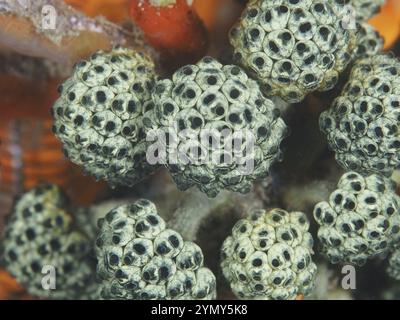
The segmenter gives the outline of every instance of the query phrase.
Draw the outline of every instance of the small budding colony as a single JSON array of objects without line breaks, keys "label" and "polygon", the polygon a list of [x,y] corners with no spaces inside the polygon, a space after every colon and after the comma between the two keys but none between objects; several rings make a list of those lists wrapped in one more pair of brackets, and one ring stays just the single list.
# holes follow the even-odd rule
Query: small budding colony
[{"label": "small budding colony", "polygon": [[221,251],[221,265],[224,275],[230,284],[233,292],[241,299],[294,299],[299,295],[305,295],[311,292],[317,267],[311,260],[313,241],[312,236],[308,231],[309,223],[305,214],[301,212],[295,212],[289,213],[281,209],[274,209],[268,212],[264,210],[253,210],[248,217],[237,222],[232,230],[232,234],[224,241]]},{"label": "small budding colony", "polygon": [[114,209],[107,214],[104,219],[99,220],[100,232],[96,242],[96,252],[98,260],[97,269],[97,275],[102,281],[100,285],[100,296],[104,299],[194,299],[199,300],[216,298],[216,280],[214,274],[207,268],[203,266],[203,254],[201,248],[191,241],[184,241],[179,233],[166,227],[165,221],[158,215],[156,207],[152,202],[142,199],[130,205],[125,205]]},{"label": "small budding colony", "polygon": [[[213,58],[205,57],[196,64],[183,66],[168,79],[159,79],[152,60],[144,54],[125,48],[115,48],[110,52],[98,52],[76,65],[73,75],[60,88],[60,96],[53,108],[55,134],[61,140],[66,155],[89,174],[110,184],[132,186],[164,165],[182,191],[194,186],[212,198],[223,190],[248,193],[253,182],[267,177],[273,163],[281,159],[280,144],[289,132],[272,98],[278,97],[290,103],[300,102],[311,92],[332,90],[346,70],[350,70],[347,84],[329,109],[321,114],[320,125],[338,162],[346,171],[328,200],[316,204],[313,214],[318,227],[317,234],[321,251],[332,263],[348,263],[361,266],[371,257],[391,253],[387,273],[400,280],[400,199],[389,176],[400,166],[400,63],[395,57],[379,53],[383,46],[382,37],[364,21],[376,13],[383,1],[361,0],[251,0],[229,35],[237,65],[223,65]],[[70,207],[57,187],[47,186],[28,191],[17,203],[4,235],[4,252],[7,268],[32,294],[42,297],[52,292],[51,298],[78,298],[127,299],[216,299],[216,277],[204,264],[202,249],[167,226],[152,202],[144,200],[114,208],[100,221],[94,253],[89,254],[88,244],[95,236],[80,229],[73,214],[83,209]],[[221,269],[234,294],[240,299],[294,299],[312,292],[317,267],[313,260],[313,239],[308,230],[310,223],[304,213],[273,209],[256,209],[236,223],[221,248]],[[245,153],[246,142],[232,154],[224,154],[229,140],[215,148],[210,143],[214,136],[203,137],[208,132],[221,133],[225,128],[234,132],[247,131],[254,137],[253,153]],[[168,134],[162,144],[161,163],[150,164],[146,154],[152,142],[145,138],[153,132],[161,132],[167,128]],[[41,285],[43,265],[57,266],[59,290],[43,291]],[[356,28],[346,28],[344,20],[350,3],[357,14]],[[189,129],[195,139],[179,140],[179,132]],[[250,172],[244,172],[243,167],[250,162],[255,165]],[[225,161],[236,154],[239,161]],[[96,267],[98,282],[91,278]],[[208,156],[212,161],[195,162]],[[97,256],[97,268],[91,258]]]}]

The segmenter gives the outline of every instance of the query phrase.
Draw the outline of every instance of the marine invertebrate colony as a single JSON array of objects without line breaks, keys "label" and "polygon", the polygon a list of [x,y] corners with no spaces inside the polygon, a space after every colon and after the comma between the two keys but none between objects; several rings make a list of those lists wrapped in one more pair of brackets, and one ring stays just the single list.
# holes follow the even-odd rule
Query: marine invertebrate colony
[{"label": "marine invertebrate colony", "polygon": [[350,78],[341,94],[334,102],[331,108],[320,115],[320,129],[327,134],[328,143],[336,155],[336,159],[343,168],[365,174],[375,173],[389,175],[400,165],[400,130],[399,126],[400,116],[400,91],[399,86],[400,62],[395,58],[388,55],[376,55],[356,62],[351,72]]},{"label": "marine invertebrate colony", "polygon": [[[2,241],[2,248],[7,269],[28,292],[34,296],[61,299],[82,299],[97,298],[97,287],[93,278],[94,263],[89,256],[91,246],[88,237],[74,225],[74,217],[68,212],[67,200],[59,188],[53,185],[49,185],[35,188],[24,194],[18,201],[6,227]],[[56,278],[54,279],[56,287],[51,289],[43,287],[43,277],[48,271],[47,267],[54,268]]]},{"label": "marine invertebrate colony", "polygon": [[355,30],[344,28],[342,23],[346,10],[345,6],[338,1],[332,0],[325,1],[315,0],[300,1],[296,0],[288,0],[268,1],[252,0],[246,8],[239,22],[231,31],[231,42],[235,50],[235,56],[238,62],[242,65],[261,82],[267,94],[271,96],[279,96],[288,102],[293,103],[302,101],[307,94],[314,91],[324,91],[332,89],[338,81],[339,75],[346,67],[351,59],[351,53],[355,45]]},{"label": "marine invertebrate colony", "polygon": [[382,51],[384,45],[384,41],[382,37],[376,29],[370,25],[366,23],[362,23],[358,25],[358,29],[356,35],[356,47],[353,52],[352,57],[353,60],[362,58],[370,56],[374,56],[378,54]]},{"label": "marine invertebrate colony", "polygon": [[355,172],[348,172],[342,176],[338,184],[338,189],[332,192],[328,201],[323,201],[317,204],[314,209],[314,217],[319,225],[318,236],[322,246],[322,251],[332,263],[349,263],[361,266],[365,264],[368,259],[387,252],[400,242],[400,197],[396,194],[392,181],[375,174],[365,177]]},{"label": "marine invertebrate colony", "polygon": [[179,233],[166,227],[165,221],[158,215],[156,207],[152,202],[142,199],[132,204],[118,207],[110,211],[99,223],[101,229],[96,244],[96,251],[98,260],[97,274],[101,281],[100,285],[102,298],[111,299],[216,299],[216,284],[215,275],[207,268],[203,267],[203,255],[201,250],[194,242],[184,241]]},{"label": "marine invertebrate colony", "polygon": [[163,155],[159,158],[167,166],[179,188],[184,190],[194,185],[209,196],[214,197],[223,189],[245,193],[249,191],[253,181],[267,176],[270,166],[280,158],[279,145],[287,133],[287,129],[272,101],[266,98],[261,92],[256,82],[248,77],[238,66],[230,65],[224,66],[211,57],[205,57],[195,65],[187,65],[175,72],[171,80],[167,79],[158,81],[153,91],[154,108],[147,111],[143,120],[148,137],[168,134],[168,138],[158,139]]},{"label": "marine invertebrate colony", "polygon": [[[23,289],[34,299],[176,300],[240,299],[287,300],[379,297],[400,275],[400,186],[400,154],[400,62],[395,56],[400,54],[399,22],[400,0],[46,0],[26,1],[0,0],[0,71],[1,111],[0,146],[7,156],[0,161],[0,288],[0,297],[22,298]],[[357,271],[356,290],[344,290],[343,266],[349,264],[360,267],[369,262],[367,267]],[[49,130],[50,138],[29,124],[40,116],[49,121],[40,121]],[[2,219],[12,198],[5,188],[19,196],[8,219]],[[59,187],[48,183],[60,183],[74,202],[87,208],[72,205]],[[394,55],[380,54],[395,42]],[[159,301],[157,311],[168,309]],[[140,303],[132,302],[136,311],[140,312]],[[229,307],[216,310],[230,314]],[[55,90],[61,78],[65,82]]]},{"label": "marine invertebrate colony", "polygon": [[351,0],[349,4],[353,7],[355,14],[357,19],[361,20],[365,20],[364,21],[369,19],[379,12],[381,7],[385,2],[385,0]]},{"label": "marine invertebrate colony", "polygon": [[274,209],[269,211],[261,210],[252,210],[247,218],[239,220],[232,229],[232,234],[224,241],[221,251],[221,267],[226,278],[236,296],[242,299],[294,299],[299,295],[306,295],[311,292],[316,271],[316,266],[311,259],[313,242],[311,235],[308,231],[309,223],[305,214],[300,212],[289,213],[280,209]]},{"label": "marine invertebrate colony", "polygon": [[60,86],[61,97],[57,100],[53,107],[54,123],[54,132],[63,144],[64,151],[71,161],[81,166],[84,170],[98,179],[105,179],[112,185],[132,185],[153,171],[146,161],[146,146],[141,124],[141,118],[144,111],[151,100],[150,93],[156,79],[153,62],[148,56],[128,49],[118,47],[109,53],[100,51],[92,55],[89,60],[83,60],[76,65],[73,76]]}]

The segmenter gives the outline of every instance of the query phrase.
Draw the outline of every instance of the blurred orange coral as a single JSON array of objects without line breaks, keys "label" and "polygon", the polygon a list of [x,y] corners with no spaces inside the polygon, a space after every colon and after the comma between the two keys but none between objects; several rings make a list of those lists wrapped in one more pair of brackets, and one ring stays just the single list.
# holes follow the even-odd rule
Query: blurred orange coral
[{"label": "blurred orange coral", "polygon": [[183,65],[188,62],[195,62],[205,54],[207,49],[208,39],[207,31],[203,23],[193,8],[188,4],[186,0],[176,0],[176,3],[165,6],[153,6],[151,1],[147,0],[131,0],[130,10],[130,14],[133,20],[143,31],[147,40],[155,49],[159,50],[162,55],[163,60],[174,63],[174,61],[179,62]]},{"label": "blurred orange coral", "polygon": [[[208,29],[214,31],[218,24],[223,23],[230,20],[232,15],[234,16],[237,15],[237,7],[243,9],[244,5],[235,0],[194,0],[193,5],[194,8],[201,18]],[[234,21],[231,21],[233,25]],[[236,17],[238,20],[239,16]]]},{"label": "blurred orange coral", "polygon": [[26,294],[26,292],[16,281],[9,273],[2,269],[0,269],[0,300],[19,299],[31,299],[31,297],[30,296]]},{"label": "blurred orange coral", "polygon": [[370,20],[369,23],[379,30],[379,31],[385,40],[385,49],[390,48],[400,36],[400,0],[388,0],[384,6],[382,7],[381,12]]},{"label": "blurred orange coral", "polygon": [[[7,186],[10,190],[20,182],[25,189],[31,188],[42,181],[50,181],[60,184],[65,184],[68,180],[64,177],[71,168],[71,164],[66,160],[61,151],[61,145],[51,132],[52,123],[49,111],[57,95],[57,81],[37,81],[9,75],[1,75],[0,80],[0,85],[2,89],[2,115],[0,131],[0,138],[2,142],[0,149],[0,180],[3,185],[2,190]],[[21,153],[16,152],[19,147]]]},{"label": "blurred orange coral", "polygon": [[0,231],[2,224],[2,216],[8,214],[11,208],[14,197],[23,191],[34,187],[42,183],[54,183],[66,189],[76,203],[85,205],[91,203],[106,187],[106,183],[97,183],[90,177],[83,176],[80,168],[73,164],[64,156],[61,145],[52,132],[52,119],[50,113],[50,109],[58,95],[57,90],[58,80],[45,80],[41,81],[7,74],[1,74],[0,79],[1,96],[0,143]]},{"label": "blurred orange coral", "polygon": [[196,11],[203,21],[206,26],[209,30],[212,29],[216,22],[217,16],[218,16],[218,12],[220,7],[225,4],[226,5],[227,0],[194,0],[193,6]]},{"label": "blurred orange coral", "polygon": [[63,0],[68,4],[78,10],[83,12],[87,15],[91,17],[99,16],[100,15],[105,17],[109,20],[116,23],[120,23],[129,18],[128,10],[129,4],[129,0]]}]

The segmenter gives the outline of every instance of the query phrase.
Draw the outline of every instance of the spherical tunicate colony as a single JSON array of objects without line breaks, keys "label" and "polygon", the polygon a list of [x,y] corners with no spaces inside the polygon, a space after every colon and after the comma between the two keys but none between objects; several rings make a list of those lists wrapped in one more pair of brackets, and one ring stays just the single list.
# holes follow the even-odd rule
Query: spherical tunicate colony
[{"label": "spherical tunicate colony", "polygon": [[98,179],[105,179],[112,185],[132,185],[152,172],[153,168],[146,162],[146,144],[141,122],[143,112],[151,100],[150,92],[154,85],[156,78],[153,62],[146,55],[124,48],[118,47],[107,53],[101,51],[92,55],[89,60],[84,60],[77,64],[72,77],[65,81],[60,87],[61,96],[56,102],[53,108],[53,113],[55,121],[53,128],[54,132],[63,144],[64,151],[71,161],[79,165],[88,173]]},{"label": "spherical tunicate colony", "polygon": [[366,178],[355,172],[348,172],[342,176],[338,184],[338,189],[331,193],[329,200],[318,203],[314,209],[314,217],[319,225],[318,235],[322,248],[322,252],[329,258],[332,263],[349,263],[361,266],[370,258],[386,253],[400,241],[400,197],[396,195],[394,185],[392,181],[374,173]]},{"label": "spherical tunicate colony", "polygon": [[400,165],[400,131],[399,127],[400,115],[400,61],[388,55],[379,55],[358,60],[351,71],[350,79],[341,94],[334,102],[331,108],[320,115],[320,128],[327,136],[328,142],[331,148],[336,154],[336,159],[343,168],[365,174],[375,173],[389,175]]},{"label": "spherical tunicate colony", "polygon": [[[6,268],[29,293],[38,297],[58,299],[85,299],[96,298],[97,288],[93,274],[95,263],[88,257],[91,246],[87,236],[75,227],[73,217],[67,211],[67,200],[58,187],[51,185],[34,188],[25,194],[18,200],[5,229],[2,247]],[[45,280],[49,276],[53,276],[56,278]],[[55,288],[51,287],[54,280]],[[43,283],[49,287],[43,287]]]},{"label": "spherical tunicate colony", "polygon": [[216,279],[212,272],[203,266],[204,259],[201,248],[191,241],[184,241],[179,233],[166,227],[166,223],[158,214],[155,205],[147,200],[141,199],[130,205],[121,206],[109,212],[103,219],[99,220],[100,233],[96,242],[96,251],[98,260],[97,275],[100,280],[101,296],[105,299],[151,299],[155,300],[190,299],[216,299]]},{"label": "spherical tunicate colony", "polygon": [[287,134],[287,128],[272,101],[264,97],[255,81],[251,79],[236,65],[222,65],[211,57],[205,57],[198,64],[184,66],[173,75],[172,80],[167,79],[158,82],[153,92],[154,107],[145,114],[143,119],[147,135],[151,132],[167,133],[165,140],[157,139],[164,153],[164,161],[179,188],[183,190],[195,185],[210,197],[214,197],[223,189],[244,193],[250,191],[253,181],[267,176],[271,165],[280,158],[281,154],[279,147],[282,140]]},{"label": "spherical tunicate colony", "polygon": [[343,18],[347,11],[342,1],[330,0],[326,1],[316,0],[277,0],[271,1],[251,0],[245,10],[238,24],[231,29],[230,39],[235,51],[235,58],[242,65],[256,78],[260,81],[267,94],[271,96],[279,96],[287,102],[294,103],[302,101],[308,93],[315,91],[324,91],[332,89],[336,84],[339,78],[339,74],[345,69],[351,60],[351,55],[355,45],[355,30],[343,26]]},{"label": "spherical tunicate colony", "polygon": [[241,299],[294,299],[300,295],[306,295],[310,293],[314,285],[314,279],[316,272],[316,266],[312,260],[312,253],[313,239],[308,231],[309,223],[305,214],[301,212],[295,212],[289,213],[280,209],[274,209],[267,212],[263,210],[253,210],[247,218],[239,220],[233,228],[232,233],[224,242],[221,251],[221,265],[224,275],[236,296]]}]

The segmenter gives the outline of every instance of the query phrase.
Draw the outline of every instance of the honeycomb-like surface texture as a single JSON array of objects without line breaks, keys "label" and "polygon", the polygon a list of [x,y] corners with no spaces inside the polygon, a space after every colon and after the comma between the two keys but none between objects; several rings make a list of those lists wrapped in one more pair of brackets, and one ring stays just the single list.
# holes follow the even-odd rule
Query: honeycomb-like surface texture
[{"label": "honeycomb-like surface texture", "polygon": [[165,300],[176,300],[186,299],[207,300],[216,298],[216,279],[212,272],[203,266],[203,257],[202,250],[195,243],[183,240],[180,234],[166,227],[166,223],[158,214],[155,205],[147,200],[141,199],[132,204],[118,207],[107,214],[104,219],[98,220],[101,230],[96,243],[97,259],[98,257],[97,275],[101,282],[101,297],[105,299]]},{"label": "honeycomb-like surface texture", "polygon": [[349,4],[353,7],[356,18],[357,19],[361,21],[366,21],[368,20],[378,13],[379,13],[381,7],[385,2],[385,0],[351,0]]},{"label": "honeycomb-like surface texture", "polygon": [[348,172],[342,176],[338,184],[338,189],[331,193],[329,200],[318,203],[314,209],[314,217],[319,225],[318,235],[322,248],[322,253],[328,257],[332,263],[348,263],[361,266],[370,258],[386,253],[398,243],[400,239],[400,197],[396,195],[392,181],[375,174],[365,177],[355,172]]},{"label": "honeycomb-like surface texture", "polygon": [[[89,257],[91,245],[86,235],[79,231],[74,224],[73,217],[67,210],[67,200],[58,187],[51,185],[34,188],[23,195],[18,201],[6,225],[2,246],[6,268],[29,293],[38,297],[57,299],[91,299],[96,298],[96,286],[93,274],[95,269],[94,263]],[[44,277],[53,274],[48,271],[47,267],[54,267],[55,275],[55,289],[42,288],[42,280],[46,284],[51,284],[51,280]]]},{"label": "honeycomb-like surface texture", "polygon": [[356,36],[356,47],[354,51],[352,56],[354,60],[368,57],[372,57],[379,54],[383,50],[384,44],[384,40],[377,30],[372,26],[366,23],[362,23],[358,25],[358,30]]},{"label": "honeycomb-like surface texture", "polygon": [[[279,145],[287,133],[287,128],[272,101],[263,96],[256,82],[248,77],[238,66],[221,64],[212,58],[206,57],[196,64],[184,66],[173,75],[172,80],[167,79],[158,82],[153,93],[154,108],[145,114],[144,123],[149,137],[151,131],[156,134],[158,144],[163,152],[163,157],[159,159],[167,166],[179,188],[185,190],[192,186],[196,186],[210,197],[214,197],[223,189],[244,193],[249,191],[254,180],[261,179],[268,175],[270,166],[281,157]],[[162,140],[159,136],[167,136]]]},{"label": "honeycomb-like surface texture", "polygon": [[131,186],[154,170],[146,161],[146,146],[145,137],[142,130],[142,114],[151,99],[150,92],[154,85],[156,78],[153,62],[146,55],[125,48],[117,47],[108,53],[100,51],[92,55],[89,60],[84,60],[76,65],[73,75],[60,86],[60,97],[53,106],[54,124],[53,131],[62,142],[65,154],[75,163],[82,167],[86,172],[98,179],[105,179],[112,185],[126,185]]},{"label": "honeycomb-like surface texture", "polygon": [[351,54],[355,45],[355,30],[344,27],[343,18],[346,13],[345,6],[338,3],[342,1],[330,0],[275,0],[269,1],[251,0],[244,11],[240,20],[232,29],[230,33],[230,41],[234,48],[236,60],[248,70],[255,78],[259,80],[266,93],[271,96],[279,96],[284,100],[291,103],[296,103],[302,101],[308,93],[315,91],[324,91],[332,89],[336,84],[340,74],[346,67],[351,59]]},{"label": "honeycomb-like surface texture", "polygon": [[384,174],[390,176],[396,167],[400,166],[400,131],[399,127],[400,117],[400,64],[399,60],[388,55],[379,55],[359,60],[354,66],[348,82],[340,95],[329,109],[320,115],[320,128],[327,135],[328,143],[336,155],[336,159],[341,166],[347,170],[353,170],[365,175],[372,173]]},{"label": "honeycomb-like surface texture", "polygon": [[274,209],[267,212],[263,210],[253,210],[248,218],[239,220],[233,228],[232,233],[224,242],[221,251],[221,265],[223,273],[235,295],[241,299],[257,299],[274,300],[283,299],[287,300],[294,299],[299,295],[306,295],[310,293],[314,285],[314,280],[316,272],[316,266],[312,260],[312,253],[313,239],[308,231],[309,223],[304,213],[300,212],[289,213],[280,209]]}]

